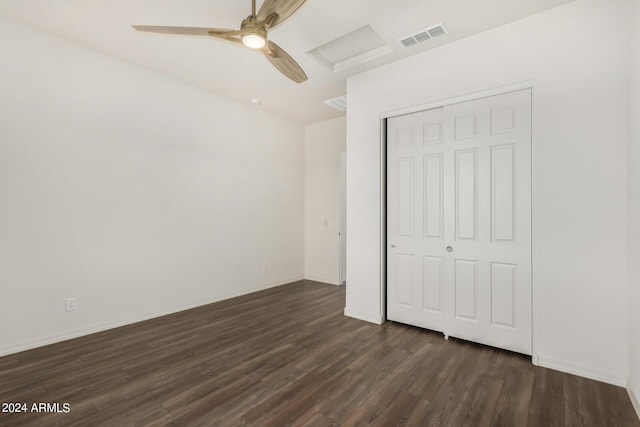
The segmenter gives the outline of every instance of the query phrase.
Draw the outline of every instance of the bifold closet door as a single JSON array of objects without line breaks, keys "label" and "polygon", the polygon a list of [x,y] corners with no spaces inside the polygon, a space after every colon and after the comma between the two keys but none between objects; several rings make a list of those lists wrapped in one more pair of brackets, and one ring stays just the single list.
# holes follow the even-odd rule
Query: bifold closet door
[{"label": "bifold closet door", "polygon": [[531,92],[527,89],[387,119],[387,319],[440,331],[445,334],[531,355]]}]

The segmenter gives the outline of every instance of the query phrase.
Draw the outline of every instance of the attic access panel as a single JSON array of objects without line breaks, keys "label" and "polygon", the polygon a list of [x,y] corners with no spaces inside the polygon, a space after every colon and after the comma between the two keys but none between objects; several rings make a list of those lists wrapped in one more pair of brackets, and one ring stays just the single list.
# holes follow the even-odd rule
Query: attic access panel
[{"label": "attic access panel", "polygon": [[335,39],[313,49],[306,54],[308,54],[333,71],[337,72],[358,64],[366,62],[387,54],[393,51],[377,33],[368,24],[358,29]]}]

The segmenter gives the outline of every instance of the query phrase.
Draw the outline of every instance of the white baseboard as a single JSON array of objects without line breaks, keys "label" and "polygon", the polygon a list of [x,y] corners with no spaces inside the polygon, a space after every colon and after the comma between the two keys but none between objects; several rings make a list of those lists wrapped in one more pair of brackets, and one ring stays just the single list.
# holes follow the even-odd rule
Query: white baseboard
[{"label": "white baseboard", "polygon": [[381,316],[380,317],[374,316],[366,315],[359,313],[354,312],[345,307],[344,312],[345,316],[354,318],[368,322],[380,325],[380,324],[384,323],[385,319]]},{"label": "white baseboard", "polygon": [[324,277],[317,276],[305,274],[305,280],[307,280],[319,282],[327,284],[335,285],[339,285],[339,284],[336,279],[331,279]]},{"label": "white baseboard", "polygon": [[626,386],[626,381],[622,378],[620,378],[611,373],[603,372],[599,372],[589,367],[578,365],[580,364],[557,360],[539,355],[535,355],[533,360],[537,360],[537,365],[543,367],[567,373],[617,386],[624,387]]},{"label": "white baseboard", "polygon": [[199,301],[195,303],[183,306],[169,308],[164,310],[110,323],[95,326],[88,328],[70,330],[21,342],[4,347],[0,347],[0,357],[72,339],[139,322],[175,313],[217,302],[233,298],[299,281],[305,279],[302,275],[289,280],[262,285],[241,291],[222,295],[209,299]]},{"label": "white baseboard", "polygon": [[628,379],[627,382],[627,386],[626,388],[631,401],[634,408],[638,416],[639,419],[640,417],[640,402],[634,390],[630,379]]}]

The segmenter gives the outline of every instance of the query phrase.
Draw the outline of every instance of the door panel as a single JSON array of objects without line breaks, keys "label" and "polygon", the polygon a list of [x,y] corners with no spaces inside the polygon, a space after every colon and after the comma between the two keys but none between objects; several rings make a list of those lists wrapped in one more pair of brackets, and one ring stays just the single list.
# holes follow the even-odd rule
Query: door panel
[{"label": "door panel", "polygon": [[396,254],[396,263],[397,299],[397,303],[408,306],[412,306],[412,300],[413,278],[414,274],[413,269],[413,256],[406,254]]},{"label": "door panel", "polygon": [[477,137],[476,130],[476,117],[473,113],[468,115],[461,115],[455,117],[455,139],[458,140],[473,138]]},{"label": "door panel", "polygon": [[492,147],[491,159],[492,187],[491,193],[492,207],[491,211],[492,229],[492,240],[510,242],[514,241],[515,230],[514,227],[517,222],[515,218],[515,201],[516,197],[515,192],[515,179],[517,175],[516,158],[516,146],[511,145],[500,145]]},{"label": "door panel", "polygon": [[492,325],[499,325],[509,327],[515,327],[516,310],[515,303],[516,291],[515,287],[516,283],[515,279],[517,266],[512,264],[495,263],[491,263],[491,321]]},{"label": "door panel", "polygon": [[444,194],[443,167],[443,158],[442,153],[438,153],[424,156],[423,171],[424,181],[424,204],[423,208],[424,218],[424,238],[442,238],[443,234],[444,220],[443,204]]},{"label": "door panel", "polygon": [[465,260],[456,259],[455,264],[454,284],[455,290],[455,317],[470,320],[476,320],[476,304],[477,268],[477,261]]},{"label": "door panel", "polygon": [[456,232],[457,240],[476,240],[477,204],[476,150],[470,150],[456,151],[455,173],[456,191],[455,195],[456,211]]},{"label": "door panel", "polygon": [[397,176],[396,180],[397,184],[397,228],[399,236],[413,236],[414,218],[413,220],[414,212],[413,206],[414,204],[414,159],[411,157],[405,157],[397,160],[397,166],[396,168]]},{"label": "door panel", "polygon": [[437,122],[425,123],[424,126],[424,145],[439,144],[443,143],[443,125],[442,121],[435,121]]},{"label": "door panel", "polygon": [[423,291],[423,308],[426,310],[430,310],[440,312],[442,311],[442,296],[443,274],[443,257],[424,256],[423,261],[423,281],[422,285]]},{"label": "door panel", "polygon": [[389,319],[440,331],[446,334],[531,355],[531,90],[523,90],[388,119],[387,152],[388,290],[387,315]]}]

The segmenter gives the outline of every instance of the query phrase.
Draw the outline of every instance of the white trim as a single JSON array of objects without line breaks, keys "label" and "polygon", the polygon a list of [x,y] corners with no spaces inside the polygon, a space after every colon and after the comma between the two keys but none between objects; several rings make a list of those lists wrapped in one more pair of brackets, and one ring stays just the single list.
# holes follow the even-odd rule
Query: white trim
[{"label": "white trim", "polygon": [[636,395],[633,389],[632,383],[630,378],[628,378],[626,387],[629,397],[638,417],[640,418],[640,401]]},{"label": "white trim", "polygon": [[589,367],[566,361],[555,360],[555,359],[538,356],[538,366],[539,366],[555,370],[609,384],[622,387],[625,387],[626,383],[625,380],[607,372],[598,372]]},{"label": "white trim", "polygon": [[436,100],[428,103],[382,113],[380,114],[381,119],[404,115],[450,105],[503,94],[520,90],[525,89],[533,88],[534,84],[535,83],[531,80],[498,87],[486,90],[471,93],[451,98]]},{"label": "white trim", "polygon": [[354,312],[345,307],[344,310],[344,314],[345,316],[357,319],[376,324],[380,325],[384,323],[385,319],[382,316],[378,317],[363,314]]},{"label": "white trim", "polygon": [[37,338],[8,346],[0,348],[0,357],[72,339],[132,324],[175,313],[221,301],[276,287],[298,281],[303,280],[303,276],[299,276],[285,281],[263,285],[237,292],[200,301],[196,303],[183,306],[170,308],[156,312],[134,317],[127,319],[88,328],[71,330]]},{"label": "white trim", "polygon": [[338,72],[363,63],[370,61],[388,54],[393,53],[393,49],[392,49],[387,45],[385,44],[381,46],[355,56],[333,64],[332,69],[333,72]]},{"label": "white trim", "polygon": [[380,290],[380,298],[379,313],[383,323],[386,319],[386,309],[387,303],[386,299],[387,277],[387,221],[386,212],[387,208],[386,191],[387,181],[386,177],[387,165],[386,123],[383,118],[380,121],[380,182],[380,221],[379,225],[380,231],[379,237],[380,257],[380,274],[379,278]]},{"label": "white trim", "polygon": [[339,282],[338,284],[335,279],[329,279],[325,277],[316,276],[312,275],[305,274],[304,279],[307,280],[324,283],[324,284],[328,284],[338,286]]},{"label": "white trim", "polygon": [[387,45],[383,45],[357,55],[335,63],[318,52],[314,49],[308,52],[307,53],[322,64],[335,73],[378,58],[388,54],[393,53],[393,49]]},{"label": "white trim", "polygon": [[535,355],[532,361],[534,365],[539,366],[539,356],[537,350],[538,336],[537,338],[539,312],[537,308],[543,306],[537,302],[537,283],[535,280],[535,260],[536,236],[535,232],[536,226],[536,218],[535,213],[536,199],[535,184],[536,186],[535,173],[535,167],[536,163],[535,152],[535,124],[534,97],[535,93],[533,85],[530,88],[530,111],[531,115],[530,138],[530,169],[531,173],[530,190],[531,199],[530,212],[530,216],[531,220],[530,225],[530,246],[531,244],[530,263],[531,268],[530,275],[530,279],[531,287],[530,291],[531,299],[531,334],[532,354]]}]

